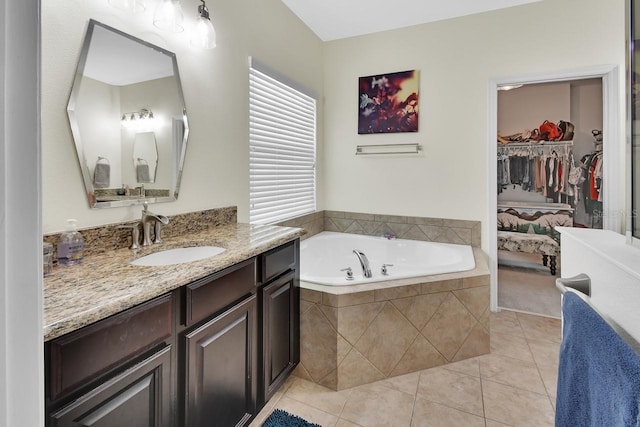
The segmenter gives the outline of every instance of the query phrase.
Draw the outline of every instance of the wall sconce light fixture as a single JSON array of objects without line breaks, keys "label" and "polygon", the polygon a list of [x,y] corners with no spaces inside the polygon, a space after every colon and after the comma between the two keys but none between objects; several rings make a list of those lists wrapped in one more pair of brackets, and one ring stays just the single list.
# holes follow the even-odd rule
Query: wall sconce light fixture
[{"label": "wall sconce light fixture", "polygon": [[[153,21],[154,26],[162,30],[174,33],[180,33],[184,31],[184,17],[179,0],[157,0],[158,4],[154,12]],[[193,46],[205,49],[212,49],[216,47],[216,32],[210,18],[210,12],[204,0],[199,0],[203,3],[198,6],[198,15],[196,23],[192,31],[190,42]],[[114,7],[127,12],[136,13],[143,13],[146,9],[147,0],[108,0],[109,4]]]},{"label": "wall sconce light fixture", "polygon": [[153,23],[157,28],[175,33],[179,33],[184,31],[183,21],[184,19],[179,0],[160,0],[154,14]]},{"label": "wall sconce light fixture", "polygon": [[193,45],[205,49],[212,49],[216,47],[216,33],[210,18],[209,11],[204,0],[199,0],[203,3],[197,7],[199,16],[192,32],[191,43]]}]

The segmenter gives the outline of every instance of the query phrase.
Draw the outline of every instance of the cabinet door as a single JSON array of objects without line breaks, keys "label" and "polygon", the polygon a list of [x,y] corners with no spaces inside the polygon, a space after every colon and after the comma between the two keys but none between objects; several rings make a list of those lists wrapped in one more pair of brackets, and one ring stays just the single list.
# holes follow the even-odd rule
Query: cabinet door
[{"label": "cabinet door", "polygon": [[256,296],[252,296],[184,336],[186,369],[185,378],[186,401],[185,406],[185,425],[189,427],[219,426],[223,427],[247,425],[256,412],[257,378],[256,374],[257,369]]},{"label": "cabinet door", "polygon": [[51,415],[49,421],[49,426],[64,427],[171,427],[173,423],[170,418],[173,411],[171,407],[171,346],[167,346],[153,355],[108,381],[102,384]]},{"label": "cabinet door", "polygon": [[263,390],[264,402],[270,399],[299,361],[299,300],[297,280],[293,271],[263,288],[262,293],[263,350],[264,358],[263,372],[264,378]]}]

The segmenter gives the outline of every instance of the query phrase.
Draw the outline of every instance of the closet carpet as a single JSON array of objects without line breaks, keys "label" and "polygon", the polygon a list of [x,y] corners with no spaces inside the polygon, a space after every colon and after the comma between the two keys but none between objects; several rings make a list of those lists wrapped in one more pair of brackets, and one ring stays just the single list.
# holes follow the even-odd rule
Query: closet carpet
[{"label": "closet carpet", "polygon": [[561,311],[560,293],[555,286],[556,278],[561,277],[560,262],[558,258],[558,268],[556,276],[551,275],[548,267],[543,267],[540,255],[499,251],[498,282],[498,307],[553,317],[560,317]]}]

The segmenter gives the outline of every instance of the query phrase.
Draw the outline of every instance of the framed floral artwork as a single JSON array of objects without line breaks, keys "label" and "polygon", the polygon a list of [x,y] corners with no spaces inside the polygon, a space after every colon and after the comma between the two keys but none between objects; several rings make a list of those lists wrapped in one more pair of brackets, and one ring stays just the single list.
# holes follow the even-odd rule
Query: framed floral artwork
[{"label": "framed floral artwork", "polygon": [[358,134],[384,133],[418,132],[419,94],[419,70],[407,71],[361,77],[359,79],[359,101]]}]

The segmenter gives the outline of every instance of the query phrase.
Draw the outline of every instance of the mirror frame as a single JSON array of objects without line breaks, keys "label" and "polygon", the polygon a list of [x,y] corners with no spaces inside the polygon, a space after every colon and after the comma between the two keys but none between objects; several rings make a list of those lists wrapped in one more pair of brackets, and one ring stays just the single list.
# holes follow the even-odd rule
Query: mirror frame
[{"label": "mirror frame", "polygon": [[[146,202],[150,203],[171,202],[177,200],[182,176],[189,134],[189,126],[183,91],[175,53],[167,50],[90,18],[77,65],[74,79],[67,107],[67,114],[75,145],[77,158],[82,174],[88,202],[90,208],[104,208],[140,205]],[[172,164],[178,164],[175,173],[175,188],[169,188],[169,196],[155,197],[117,196],[113,197],[128,197],[123,199],[104,201],[96,201],[94,184],[84,154],[83,146],[80,136],[80,131],[76,114],[76,103],[79,91],[84,74],[84,70],[95,27],[100,27],[155,50],[167,56],[171,59],[182,109],[183,138],[178,159],[173,159]]]},{"label": "mirror frame", "polygon": [[636,46],[636,41],[640,40],[640,22],[636,22],[636,16],[640,11],[640,0],[626,0],[626,14],[627,84],[626,95],[627,117],[628,149],[626,153],[629,157],[628,166],[630,173],[628,196],[628,206],[627,210],[628,216],[626,227],[627,234],[635,239],[631,242],[640,246],[640,147],[640,94],[638,90],[634,91],[634,85],[640,89],[640,61],[636,61],[636,55],[640,50],[640,44]]}]

